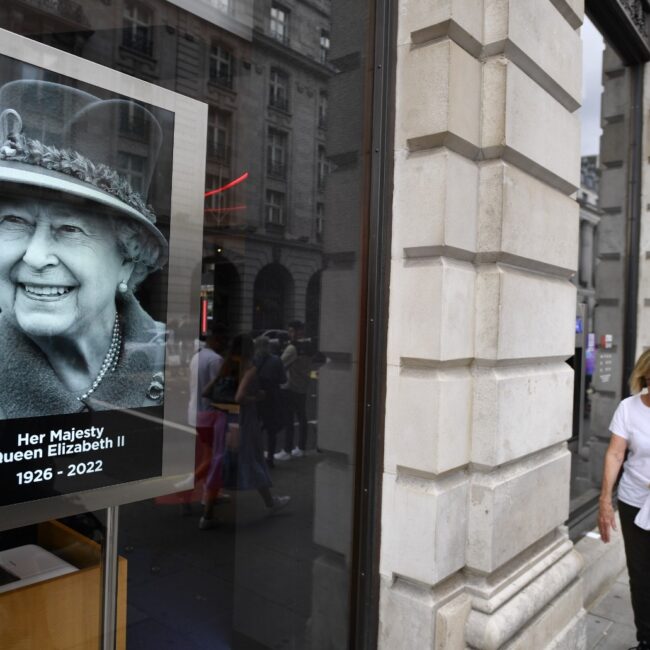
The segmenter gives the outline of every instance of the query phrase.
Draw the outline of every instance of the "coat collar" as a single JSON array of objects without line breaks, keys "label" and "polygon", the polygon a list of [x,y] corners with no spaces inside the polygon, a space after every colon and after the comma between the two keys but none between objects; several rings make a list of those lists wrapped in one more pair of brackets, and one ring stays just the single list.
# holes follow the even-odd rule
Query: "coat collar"
[{"label": "coat collar", "polygon": [[0,407],[6,419],[80,412],[88,410],[106,410],[109,403],[114,408],[134,408],[162,403],[162,397],[153,400],[148,395],[157,395],[156,391],[151,390],[154,383],[162,380],[164,365],[164,345],[147,344],[157,332],[164,332],[164,326],[151,318],[140,306],[135,298],[130,295],[118,304],[123,330],[123,346],[116,371],[106,376],[96,391],[87,401],[81,403],[60,381],[39,348],[30,340],[5,316],[0,315]]}]

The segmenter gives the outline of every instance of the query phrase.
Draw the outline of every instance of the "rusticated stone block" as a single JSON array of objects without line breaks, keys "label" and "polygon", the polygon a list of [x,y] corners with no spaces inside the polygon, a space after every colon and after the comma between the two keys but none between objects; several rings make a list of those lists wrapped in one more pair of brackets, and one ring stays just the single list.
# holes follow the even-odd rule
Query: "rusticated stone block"
[{"label": "rusticated stone block", "polygon": [[528,266],[550,266],[570,270],[576,270],[578,256],[579,206],[576,201],[515,167],[501,161],[491,161],[481,165],[480,173],[479,196],[478,252],[482,255],[503,255],[520,259]]},{"label": "rusticated stone block", "polygon": [[481,63],[452,41],[444,40],[417,47],[400,46],[398,53],[396,100],[397,104],[396,135],[396,150],[405,146],[412,148],[430,148],[443,144],[451,138],[461,148],[468,152],[475,152],[479,141],[479,128]]},{"label": "rusticated stone block", "polygon": [[[476,289],[476,358],[487,360],[525,359],[551,357],[570,357],[574,352],[575,287],[566,280],[523,272],[497,264],[480,266],[477,278]],[[554,314],[552,319],[547,314]]]},{"label": "rusticated stone block", "polygon": [[577,115],[568,110],[512,62],[501,56],[497,56],[486,61],[484,65],[483,78],[481,146],[489,157],[501,156],[517,164],[517,166],[568,194],[572,193],[579,185],[580,122]]},{"label": "rusticated stone block", "polygon": [[571,436],[573,403],[572,397],[573,371],[566,363],[558,362],[548,364],[485,368],[478,367],[475,371],[471,456],[474,463],[492,467],[535,452],[567,439]]},{"label": "rusticated stone block", "polygon": [[474,294],[475,270],[472,264],[458,262],[444,258],[406,260],[393,266],[391,277],[391,308],[389,323],[388,362],[399,366],[402,358],[406,358],[430,361],[442,361],[471,358],[473,354],[474,318]]},{"label": "rusticated stone block", "polygon": [[470,430],[472,402],[472,379],[468,367],[441,369],[401,367],[388,367],[384,463],[387,471],[395,472],[398,465],[431,474],[439,474],[469,463]]},{"label": "rusticated stone block", "polygon": [[468,482],[464,473],[437,480],[405,475],[384,474],[382,518],[382,548],[379,572],[387,576],[395,574],[423,583],[434,585],[459,570],[465,564],[465,541],[467,537],[467,500]]},{"label": "rusticated stone block", "polygon": [[317,544],[336,552],[345,557],[349,556],[352,531],[353,491],[355,469],[353,464],[349,464],[339,460],[329,460],[317,464],[315,473],[314,534],[314,540]]},{"label": "rusticated stone block", "polygon": [[537,82],[545,88],[572,111],[580,105],[582,76],[581,63],[581,43],[579,34],[550,2],[522,2],[518,0],[485,0],[485,24],[484,41],[489,51],[493,44],[505,43],[506,55]]},{"label": "rusticated stone block", "polygon": [[395,185],[393,205],[393,238],[392,245],[394,257],[440,253],[447,249],[460,249],[469,255],[476,251],[476,226],[478,206],[478,182],[479,174],[477,164],[445,148],[408,153],[403,151],[397,153],[395,164]]},{"label": "rusticated stone block", "polygon": [[564,448],[535,456],[513,465],[507,466],[488,474],[473,474],[470,490],[469,521],[467,544],[467,565],[478,571],[491,573],[566,520],[568,516],[570,476],[570,454]]},{"label": "rusticated stone block", "polygon": [[403,0],[400,4],[398,26],[398,43],[421,42],[437,38],[450,33],[467,49],[471,51],[472,47],[479,47],[482,36],[482,8],[477,5],[477,0],[438,0],[434,2],[427,0]]}]

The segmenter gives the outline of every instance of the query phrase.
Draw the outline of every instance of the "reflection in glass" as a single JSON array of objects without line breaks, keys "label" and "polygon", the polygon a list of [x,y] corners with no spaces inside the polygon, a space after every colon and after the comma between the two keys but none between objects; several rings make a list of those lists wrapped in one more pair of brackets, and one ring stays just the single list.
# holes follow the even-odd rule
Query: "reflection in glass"
[{"label": "reflection in glass", "polygon": [[[331,4],[328,0],[283,4],[268,0],[256,2],[132,0],[116,3],[88,0],[81,11],[89,24],[63,29],[56,9],[47,16],[26,10],[23,22],[11,22],[11,28],[207,104],[206,144],[203,258],[184,261],[193,267],[200,322],[183,313],[168,315],[166,405],[188,415],[186,424],[195,432],[195,473],[179,477],[174,495],[120,507],[120,552],[128,559],[128,646],[130,650],[222,648],[342,648],[347,646],[353,528],[361,286],[364,260],[361,246],[366,153],[362,145],[370,113],[364,106],[368,8],[364,2]],[[137,186],[142,165],[137,137],[120,144],[120,172]],[[126,111],[118,120],[125,139],[135,127],[135,117]]]}]

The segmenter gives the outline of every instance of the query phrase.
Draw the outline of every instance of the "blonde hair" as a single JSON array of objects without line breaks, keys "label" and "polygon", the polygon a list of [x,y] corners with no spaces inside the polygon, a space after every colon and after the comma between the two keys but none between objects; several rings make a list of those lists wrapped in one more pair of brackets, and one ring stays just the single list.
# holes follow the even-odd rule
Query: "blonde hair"
[{"label": "blonde hair", "polygon": [[646,376],[650,376],[650,348],[641,354],[636,363],[629,379],[629,385],[631,393],[635,394],[640,393],[642,389],[647,387],[648,384],[645,378]]}]

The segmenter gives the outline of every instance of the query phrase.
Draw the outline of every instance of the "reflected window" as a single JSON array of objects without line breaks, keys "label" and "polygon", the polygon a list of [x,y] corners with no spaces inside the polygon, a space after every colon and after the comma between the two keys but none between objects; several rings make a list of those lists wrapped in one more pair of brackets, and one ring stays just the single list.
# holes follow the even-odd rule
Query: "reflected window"
[{"label": "reflected window", "polygon": [[268,131],[267,156],[267,173],[271,176],[282,178],[286,178],[287,163],[288,137],[285,132],[270,127]]},{"label": "reflected window", "polygon": [[267,225],[284,227],[286,222],[286,195],[282,192],[271,190],[266,190],[266,207],[265,205],[266,220]]},{"label": "reflected window", "polygon": [[271,37],[285,44],[287,44],[289,40],[289,10],[280,4],[273,3],[271,7],[270,18],[270,33]]},{"label": "reflected window", "polygon": [[121,133],[142,138],[145,134],[146,123],[145,114],[142,110],[137,110],[137,102],[123,102],[120,108],[120,112],[119,125]]},{"label": "reflected window", "polygon": [[215,83],[228,88],[232,88],[233,84],[233,59],[232,52],[218,42],[213,41],[211,45],[209,64],[209,78],[210,82]]},{"label": "reflected window", "polygon": [[318,112],[318,124],[319,128],[326,128],[327,123],[328,103],[328,95],[326,91],[321,91],[319,95]]},{"label": "reflected window", "polygon": [[321,29],[320,36],[320,62],[324,64],[328,61],[329,56],[330,44],[330,35],[329,30]]},{"label": "reflected window", "polygon": [[210,4],[217,9],[225,13],[231,13],[231,0],[209,0]]},{"label": "reflected window", "polygon": [[229,113],[210,107],[209,113],[208,134],[208,156],[224,163],[229,162],[229,147],[231,124],[231,116]]},{"label": "reflected window", "polygon": [[317,172],[318,176],[317,180],[317,184],[319,191],[323,191],[325,187],[326,179],[328,171],[328,164],[325,147],[323,146],[318,146],[318,161]]},{"label": "reflected window", "polygon": [[273,107],[284,111],[288,110],[289,104],[288,94],[289,78],[287,73],[278,68],[271,68],[270,75],[269,98],[269,104]]},{"label": "reflected window", "polygon": [[229,182],[229,177],[223,173],[207,173],[206,178],[205,219],[206,223],[216,226],[226,226],[231,225],[231,207],[233,203],[233,196],[234,188],[230,190],[213,193],[215,190],[221,188]]},{"label": "reflected window", "polygon": [[143,3],[136,0],[127,0],[124,5],[123,24],[123,46],[146,55],[151,56],[153,48],[153,37],[152,33],[153,13],[151,9]]},{"label": "reflected window", "polygon": [[316,237],[317,241],[322,241],[323,227],[324,221],[325,207],[323,202],[318,202],[316,208],[316,220],[315,224],[316,230]]},{"label": "reflected window", "polygon": [[144,186],[144,175],[146,167],[146,158],[142,156],[127,152],[118,152],[118,165],[120,174],[127,179],[133,190],[142,194]]}]

